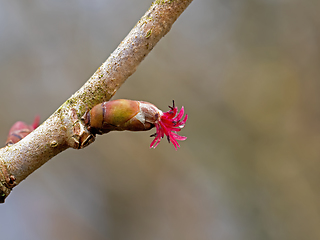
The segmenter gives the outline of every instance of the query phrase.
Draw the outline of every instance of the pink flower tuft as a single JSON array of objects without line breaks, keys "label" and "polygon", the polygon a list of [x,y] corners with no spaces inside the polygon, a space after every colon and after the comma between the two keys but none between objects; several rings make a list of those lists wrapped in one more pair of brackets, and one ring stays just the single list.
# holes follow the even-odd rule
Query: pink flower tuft
[{"label": "pink flower tuft", "polygon": [[182,107],[179,113],[178,114],[178,109],[175,105],[173,100],[173,107],[169,106],[170,110],[167,112],[163,113],[161,112],[160,116],[156,122],[155,125],[156,129],[156,133],[150,136],[155,137],[155,138],[150,145],[150,148],[156,148],[157,146],[160,142],[162,138],[166,135],[169,143],[172,142],[176,150],[180,146],[177,141],[178,140],[182,141],[187,139],[187,137],[178,135],[177,132],[182,131],[180,130],[184,127],[188,117],[187,113],[183,119],[184,112],[184,108],[182,105]]}]

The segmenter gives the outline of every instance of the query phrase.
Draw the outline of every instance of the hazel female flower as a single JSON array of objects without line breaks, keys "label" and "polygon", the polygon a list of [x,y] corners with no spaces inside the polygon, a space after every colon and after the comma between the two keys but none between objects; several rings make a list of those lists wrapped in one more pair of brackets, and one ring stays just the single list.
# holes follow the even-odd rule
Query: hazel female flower
[{"label": "hazel female flower", "polygon": [[120,99],[112,101],[104,102],[95,106],[89,111],[86,112],[82,119],[90,132],[94,135],[107,133],[114,130],[123,131],[121,130],[138,131],[142,131],[149,130],[156,126],[156,134],[150,135],[155,137],[150,146],[150,148],[155,148],[159,143],[162,138],[166,135],[169,142],[172,142],[176,150],[180,146],[176,140],[184,140],[187,138],[177,134],[184,126],[187,119],[187,114],[183,119],[184,111],[183,106],[178,114],[178,108],[173,105],[168,112],[164,113],[154,105],[150,103],[142,101],[136,101],[124,99]]},{"label": "hazel female flower", "polygon": [[179,113],[178,114],[178,109],[175,105],[173,100],[173,107],[169,106],[170,110],[166,112],[161,114],[157,121],[155,122],[156,132],[156,133],[152,135],[150,135],[155,137],[155,138],[150,145],[150,148],[156,148],[157,146],[160,142],[162,138],[166,135],[169,143],[172,142],[176,150],[180,146],[178,142],[176,141],[178,140],[182,141],[187,139],[187,137],[178,135],[177,132],[182,131],[180,130],[184,127],[188,117],[187,113],[183,119],[184,112],[184,108],[182,105],[182,107]]}]

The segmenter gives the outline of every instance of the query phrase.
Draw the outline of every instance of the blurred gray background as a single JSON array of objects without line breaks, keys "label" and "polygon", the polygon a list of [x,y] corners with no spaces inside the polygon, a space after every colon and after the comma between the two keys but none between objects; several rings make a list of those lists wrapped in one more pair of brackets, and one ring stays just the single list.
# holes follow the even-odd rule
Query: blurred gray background
[{"label": "blurred gray background", "polygon": [[[149,149],[152,133],[114,132],[97,138],[95,143],[82,151],[68,150],[55,157],[20,184],[0,207],[0,219],[1,239],[46,240],[66,239],[71,240],[93,239],[98,240],[246,240],[250,239],[269,240],[320,239],[320,14],[320,0],[195,0],[173,26],[172,30],[160,42],[121,88],[114,97],[149,101],[166,111],[173,98],[179,107],[184,106],[190,118],[181,133],[188,137],[177,151],[164,140],[156,149]],[[4,145],[9,129],[14,122],[21,120],[31,123],[37,113],[43,122],[72,94],[79,89],[116,47],[150,6],[152,1],[73,0],[68,1],[46,0],[0,1],[0,99],[1,103],[0,140]]]}]

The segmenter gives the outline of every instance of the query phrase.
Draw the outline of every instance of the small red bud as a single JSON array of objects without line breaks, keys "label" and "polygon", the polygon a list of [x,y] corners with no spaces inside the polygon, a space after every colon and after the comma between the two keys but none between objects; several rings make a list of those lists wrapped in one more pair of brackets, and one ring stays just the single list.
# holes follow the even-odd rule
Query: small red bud
[{"label": "small red bud", "polygon": [[36,128],[39,126],[40,119],[41,118],[37,115],[34,120],[33,124],[32,125],[28,125],[24,122],[20,121],[17,122],[10,128],[6,144],[7,145],[13,144],[18,142],[25,137]]}]

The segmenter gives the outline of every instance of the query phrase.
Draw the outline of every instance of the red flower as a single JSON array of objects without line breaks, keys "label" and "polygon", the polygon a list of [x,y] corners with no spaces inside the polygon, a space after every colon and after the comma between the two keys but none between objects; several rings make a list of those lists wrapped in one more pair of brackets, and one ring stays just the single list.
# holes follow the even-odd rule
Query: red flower
[{"label": "red flower", "polygon": [[178,135],[177,132],[182,131],[180,130],[184,127],[188,117],[187,113],[183,119],[184,112],[184,108],[182,105],[182,107],[179,113],[178,114],[178,109],[175,105],[173,100],[173,107],[169,106],[170,110],[169,111],[164,113],[160,111],[160,116],[156,122],[155,125],[156,129],[156,133],[150,136],[155,137],[155,138],[150,145],[150,148],[156,148],[157,146],[160,142],[162,138],[166,135],[169,143],[172,142],[176,150],[180,146],[177,141],[178,140],[182,141],[187,139],[187,137]]}]

